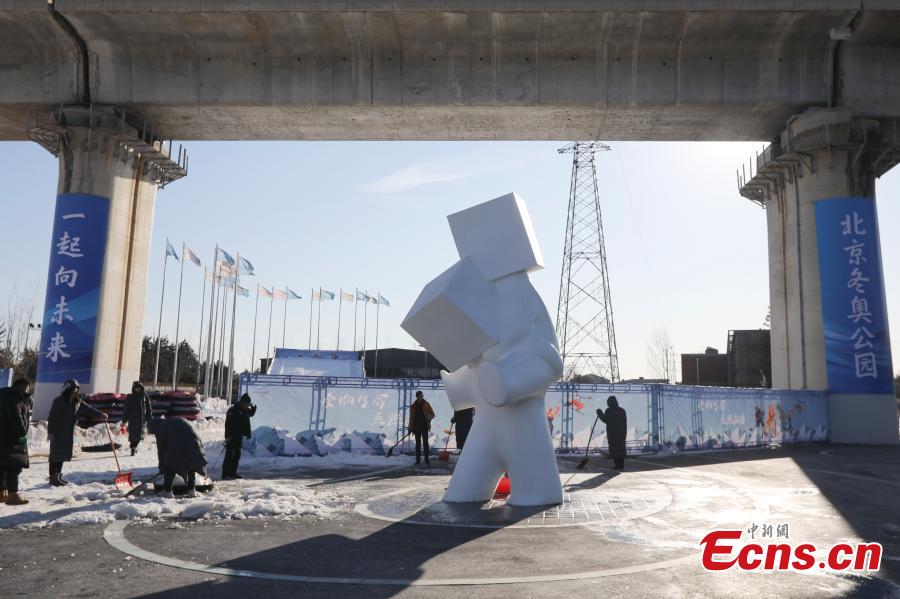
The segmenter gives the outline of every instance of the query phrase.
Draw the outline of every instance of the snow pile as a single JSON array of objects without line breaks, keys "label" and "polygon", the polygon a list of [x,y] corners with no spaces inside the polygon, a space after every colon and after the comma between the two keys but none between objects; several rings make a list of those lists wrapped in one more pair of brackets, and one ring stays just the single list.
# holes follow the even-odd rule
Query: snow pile
[{"label": "snow pile", "polygon": [[[108,444],[109,440],[105,426],[99,425],[84,429],[76,426],[75,431],[74,444],[75,454],[79,453],[80,448]],[[28,445],[31,456],[48,456],[50,445],[47,433],[47,421],[32,422],[28,432]],[[119,424],[111,424],[110,429],[116,442],[127,445],[127,436],[122,436],[117,439]]]},{"label": "snow pile", "polygon": [[224,416],[230,406],[229,402],[226,399],[215,397],[204,398],[200,400],[201,413],[203,417],[218,416]]},{"label": "snow pile", "polygon": [[[29,433],[31,467],[22,471],[19,491],[31,502],[23,506],[3,506],[0,510],[0,528],[39,528],[109,523],[117,519],[148,520],[170,517],[194,519],[277,517],[309,517],[326,518],[352,507],[349,499],[313,485],[317,477],[294,478],[300,472],[320,469],[385,468],[409,465],[413,461],[406,456],[354,455],[350,453],[327,453],[333,448],[317,445],[323,441],[317,434],[308,441],[325,453],[324,457],[256,457],[245,450],[240,467],[244,480],[217,482],[213,492],[193,498],[169,498],[154,494],[124,499],[112,484],[116,468],[111,452],[90,453],[78,452],[79,446],[98,445],[108,441],[104,427],[76,431],[76,459],[64,466],[63,475],[72,484],[62,487],[49,487],[46,456],[49,450],[45,422],[33,423]],[[203,442],[208,462],[208,473],[217,479],[220,474],[224,432],[223,419],[203,418],[191,423]],[[120,451],[119,458],[123,470],[132,472],[135,483],[150,479],[157,473],[157,457],[154,437],[148,434],[134,457]],[[304,444],[280,430],[270,429],[271,442],[283,444],[282,449],[300,455],[312,455]],[[118,442],[128,444],[124,435]]]},{"label": "snow pile", "polygon": [[226,492],[215,490],[203,498],[188,505],[181,511],[180,516],[186,519],[224,519],[242,519],[254,517],[277,516],[330,518],[341,510],[342,504],[338,498],[330,494],[267,481],[263,484],[257,481],[244,481],[243,486],[236,491]]},{"label": "snow pile", "polygon": [[312,456],[312,452],[299,441],[291,437],[285,430],[272,427],[260,427],[254,430],[250,440],[244,442],[244,447],[258,457],[283,456]]},{"label": "snow pile", "polygon": [[[393,443],[384,433],[364,431],[345,431],[339,432],[333,428],[322,431],[306,430],[291,438],[287,430],[262,425],[254,430],[250,439],[244,441],[243,448],[256,457],[272,457],[323,456],[339,453],[347,453],[353,455],[386,455]],[[411,441],[404,445],[404,449],[415,449]],[[431,446],[436,447],[436,437],[431,434]]]}]

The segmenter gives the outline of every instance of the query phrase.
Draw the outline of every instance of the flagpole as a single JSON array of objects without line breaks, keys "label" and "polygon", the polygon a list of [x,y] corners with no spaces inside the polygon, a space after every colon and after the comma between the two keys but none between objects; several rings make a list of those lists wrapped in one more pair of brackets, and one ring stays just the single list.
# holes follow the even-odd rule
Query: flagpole
[{"label": "flagpole", "polygon": [[216,289],[215,300],[215,312],[213,326],[211,353],[211,365],[210,388],[211,392],[215,395],[215,386],[218,370],[217,366],[218,362],[216,358],[218,345],[219,333],[219,325],[220,307],[222,298],[221,279],[218,277],[214,277]]},{"label": "flagpole", "polygon": [[229,358],[227,376],[228,378],[226,388],[226,399],[230,404],[231,401],[233,386],[234,350],[235,324],[236,322],[236,299],[238,295],[240,275],[240,255],[238,251],[236,254],[235,279],[235,284],[233,296],[233,301],[231,323],[231,330],[229,346]]},{"label": "flagpole", "polygon": [[288,300],[290,299],[288,293],[288,289],[285,285],[285,303],[283,325],[283,336],[282,347],[286,347],[286,324],[287,312]]},{"label": "flagpole", "polygon": [[179,289],[177,308],[174,357],[173,360],[173,382],[172,391],[177,390],[177,372],[178,358],[180,326],[180,315],[183,284],[184,259],[185,253],[184,252],[186,245],[183,240],[183,245],[181,259]]},{"label": "flagpole", "polygon": [[367,335],[367,315],[368,297],[368,292],[367,289],[364,293],[366,298],[364,301],[364,316],[363,337],[362,350],[365,354],[366,349]]},{"label": "flagpole", "polygon": [[228,321],[227,303],[229,298],[229,290],[226,279],[225,287],[225,291],[222,309],[222,324],[220,344],[220,359],[219,380],[217,388],[219,396],[224,398],[224,384],[226,375],[225,370],[227,365],[226,360],[226,333]]},{"label": "flagpole", "polygon": [[[219,332],[220,328],[219,324],[220,308],[222,297],[222,289],[220,288],[222,284],[221,277],[215,277],[216,292],[215,301],[215,316],[213,324],[211,365],[212,371],[210,381],[211,392],[215,393],[216,384],[218,373],[218,362],[217,357],[219,341]],[[222,271],[217,266],[217,270]]]},{"label": "flagpole", "polygon": [[198,365],[196,386],[199,393],[200,379],[200,366],[202,359],[203,325],[203,314],[205,306],[205,295],[207,279],[207,270],[204,266],[203,285],[203,289],[201,297],[201,306],[200,329],[197,356]]},{"label": "flagpole", "polygon": [[167,238],[166,243],[166,252],[164,260],[164,272],[163,276],[159,316],[156,343],[156,352],[154,378],[153,388],[156,390],[158,381],[160,350],[161,327],[163,312],[165,287],[166,281],[166,270],[168,255],[169,255],[168,250],[169,243]]},{"label": "flagpole", "polygon": [[256,372],[255,359],[256,335],[257,331],[258,310],[259,296],[259,287],[261,286],[257,282],[257,292],[256,297],[254,317],[253,340],[251,354],[251,372]]},{"label": "flagpole", "polygon": [[308,349],[311,349],[312,321],[312,317],[313,309],[312,305],[314,293],[314,291],[311,287],[310,300],[310,305],[309,328],[309,334]]},{"label": "flagpole", "polygon": [[270,298],[270,307],[269,326],[267,342],[267,349],[266,360],[267,370],[269,367],[269,359],[271,347],[271,333],[272,317],[274,301],[274,290],[274,286]]},{"label": "flagpole", "polygon": [[353,347],[353,351],[356,351],[357,347],[357,319],[358,297],[358,288],[355,288],[354,297],[354,320]]},{"label": "flagpole", "polygon": [[377,292],[376,315],[376,323],[375,346],[374,371],[374,375],[377,379],[378,373],[377,367],[378,365],[378,342],[379,324],[379,320],[381,300],[380,292]]},{"label": "flagpole", "polygon": [[209,316],[209,325],[207,335],[207,352],[206,367],[204,375],[204,393],[207,398],[211,397],[210,392],[211,362],[211,356],[213,333],[213,328],[215,297],[217,291],[216,278],[216,260],[218,253],[218,244],[216,244],[216,248],[214,252],[214,258],[212,264],[212,277]]},{"label": "flagpole", "polygon": [[321,316],[322,294],[322,289],[320,285],[319,292],[319,296],[318,300],[319,304],[318,306],[317,325],[317,351],[319,351],[320,347]]}]

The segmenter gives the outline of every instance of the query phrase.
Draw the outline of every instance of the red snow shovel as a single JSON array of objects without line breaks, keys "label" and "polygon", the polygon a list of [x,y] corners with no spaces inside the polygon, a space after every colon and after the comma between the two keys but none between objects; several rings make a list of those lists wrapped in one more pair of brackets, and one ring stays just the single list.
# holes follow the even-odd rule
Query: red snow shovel
[{"label": "red snow shovel", "polygon": [[132,472],[122,472],[117,455],[115,443],[114,443],[109,426],[108,421],[104,421],[117,467],[118,473],[113,481],[116,487],[120,492],[127,493],[133,489],[132,476]]},{"label": "red snow shovel", "polygon": [[451,427],[448,433],[447,442],[446,440],[445,448],[440,452],[438,456],[438,460],[446,462],[449,461],[449,457],[450,455],[448,449],[450,438],[453,434],[454,423],[451,423]]}]

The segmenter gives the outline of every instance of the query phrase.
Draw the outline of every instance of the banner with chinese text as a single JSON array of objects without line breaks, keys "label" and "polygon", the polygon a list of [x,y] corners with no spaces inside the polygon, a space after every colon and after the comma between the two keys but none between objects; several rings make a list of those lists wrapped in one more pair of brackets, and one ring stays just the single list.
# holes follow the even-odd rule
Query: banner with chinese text
[{"label": "banner with chinese text", "polygon": [[90,383],[109,215],[109,199],[87,194],[62,194],[57,198],[54,222],[37,376],[37,382],[60,383],[74,377],[82,386]]},{"label": "banner with chinese text", "polygon": [[816,225],[827,371],[829,391],[841,393],[893,393],[892,369],[875,202],[872,198],[850,197],[819,200],[815,202]]}]

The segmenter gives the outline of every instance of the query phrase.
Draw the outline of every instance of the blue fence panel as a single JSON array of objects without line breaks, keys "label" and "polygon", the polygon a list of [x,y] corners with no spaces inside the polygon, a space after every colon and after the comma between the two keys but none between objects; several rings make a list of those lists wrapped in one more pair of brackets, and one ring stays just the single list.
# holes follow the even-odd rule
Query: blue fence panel
[{"label": "blue fence panel", "polygon": [[565,384],[559,383],[554,383],[547,391],[545,397],[545,406],[549,427],[554,448],[559,449],[562,443],[563,427],[562,419],[564,402],[567,401],[568,393]]},{"label": "blue fence panel", "polygon": [[253,427],[267,426],[285,429],[293,434],[310,429],[311,415],[316,407],[314,401],[315,377],[294,377],[259,375],[252,375],[241,378],[241,392],[248,392],[257,406],[257,412],[252,421]]},{"label": "blue fence panel", "polygon": [[[647,450],[651,442],[651,427],[649,410],[651,387],[647,385],[583,384],[571,385],[571,400],[573,404],[574,421],[573,426],[573,439],[571,445],[572,451],[584,451],[587,446],[591,428],[596,418],[596,409],[607,409],[607,399],[611,394],[616,397],[620,406],[627,411],[627,423],[626,445],[629,451]],[[590,445],[591,449],[608,448],[605,424],[598,422]]]},{"label": "blue fence panel", "polygon": [[660,386],[659,393],[663,405],[664,423],[661,448],[668,450],[682,450],[723,447],[727,448],[757,446],[773,443],[819,442],[829,440],[827,397],[824,392],[710,387]]},{"label": "blue fence panel", "polygon": [[664,386],[658,386],[658,395],[664,417],[659,442],[659,448],[672,451],[681,451],[700,448],[700,426],[697,421],[697,402],[700,397],[696,387]]},{"label": "blue fence panel", "polygon": [[[556,383],[548,389],[545,400],[549,426],[555,449],[563,451],[585,451],[597,408],[605,409],[608,395],[615,395],[628,415],[627,443],[629,451],[680,451],[705,448],[758,446],[773,443],[823,442],[830,438],[826,392],[681,386],[671,385],[573,384]],[[433,448],[455,447],[455,440],[448,435],[452,410],[441,380],[340,378],[269,375],[244,375],[241,379],[241,391],[250,393],[259,409],[253,422],[254,427],[269,426],[285,429],[293,434],[311,429],[322,431],[330,442],[351,451],[370,449],[380,451],[380,443],[386,446],[395,442],[407,432],[408,410],[417,390],[422,390],[435,411],[430,442]],[[608,447],[604,424],[598,423],[590,447],[595,450]],[[564,440],[563,416],[567,406],[571,407],[571,438]],[[408,443],[399,449],[409,451],[413,444]]]}]

